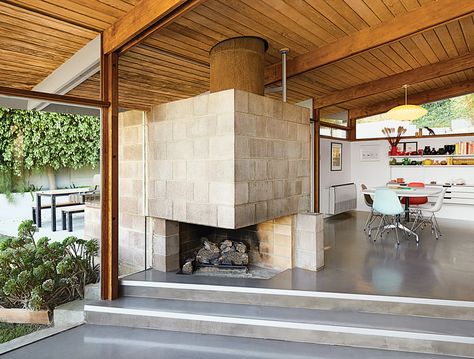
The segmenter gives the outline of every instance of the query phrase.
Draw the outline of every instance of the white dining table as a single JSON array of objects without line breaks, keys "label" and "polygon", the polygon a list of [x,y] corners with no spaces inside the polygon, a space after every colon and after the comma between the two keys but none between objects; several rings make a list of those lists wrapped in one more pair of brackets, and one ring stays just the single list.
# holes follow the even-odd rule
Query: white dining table
[{"label": "white dining table", "polygon": [[[410,198],[415,198],[435,196],[442,192],[442,187],[422,187],[424,188],[416,187],[411,187],[396,185],[386,185],[372,188],[368,188],[362,191],[363,194],[368,194],[373,196],[377,189],[387,188],[392,190],[396,193],[398,197],[405,199],[405,219],[408,223],[410,219],[409,203],[410,205]],[[399,228],[410,234],[415,236],[417,244],[419,240],[418,234],[406,226],[400,223]],[[386,225],[383,229],[395,228],[395,225]]]}]

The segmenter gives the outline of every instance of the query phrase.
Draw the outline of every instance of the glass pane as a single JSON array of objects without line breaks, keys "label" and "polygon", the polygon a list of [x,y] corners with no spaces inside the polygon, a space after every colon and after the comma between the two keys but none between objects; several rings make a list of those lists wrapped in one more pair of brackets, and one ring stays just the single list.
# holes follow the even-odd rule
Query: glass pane
[{"label": "glass pane", "polygon": [[474,133],[474,94],[462,96],[421,105],[429,111],[425,116],[411,122],[390,120],[388,113],[367,117],[357,120],[356,133],[358,139],[369,138],[378,138],[383,137],[382,130],[384,127],[395,128],[402,126],[407,130],[404,136],[415,136],[421,128],[423,135],[429,135],[431,130],[437,135],[463,133]]},{"label": "glass pane", "polygon": [[347,131],[339,129],[330,128],[330,127],[321,126],[320,129],[320,135],[325,136],[338,138],[345,139],[347,138]]},{"label": "glass pane", "polygon": [[324,108],[320,110],[320,121],[323,122],[333,123],[336,124],[346,126],[348,125],[348,111],[346,110],[342,110],[338,108]]},{"label": "glass pane", "polygon": [[[69,105],[60,105],[43,102],[38,106],[36,100],[31,100],[0,97],[0,239],[17,236],[20,224],[27,226],[34,225],[37,230],[31,232],[37,249],[41,248],[38,244],[40,238],[48,237],[48,243],[61,242],[65,249],[61,255],[52,256],[46,251],[36,251],[32,254],[39,262],[50,262],[56,269],[58,263],[75,252],[87,263],[87,274],[77,279],[83,284],[92,284],[98,280],[100,260],[100,253],[95,253],[101,236],[100,189],[100,133],[101,129],[100,110]],[[74,267],[68,267],[58,276],[69,279],[75,274],[70,272]],[[97,241],[97,247],[77,241],[69,237]],[[59,300],[73,300],[78,297],[77,292],[71,289],[70,296]],[[55,306],[62,302],[53,301]]]}]

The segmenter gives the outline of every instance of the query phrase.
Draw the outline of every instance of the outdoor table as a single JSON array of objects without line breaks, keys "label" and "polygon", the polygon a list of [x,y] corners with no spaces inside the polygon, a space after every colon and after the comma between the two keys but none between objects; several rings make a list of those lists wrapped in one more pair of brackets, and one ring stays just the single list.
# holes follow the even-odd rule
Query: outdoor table
[{"label": "outdoor table", "polygon": [[41,216],[41,197],[51,197],[51,229],[53,232],[56,231],[56,198],[59,197],[68,196],[74,194],[78,194],[83,193],[85,194],[90,191],[86,188],[73,188],[69,189],[65,189],[51,190],[41,191],[36,193],[36,224],[38,227],[42,227]]},{"label": "outdoor table", "polygon": [[[385,188],[391,189],[396,193],[399,198],[405,198],[405,219],[408,223],[410,219],[410,215],[409,206],[410,198],[421,197],[425,197],[434,196],[442,192],[442,188],[418,187],[411,187],[403,186],[389,185],[373,188],[369,188],[365,190],[361,190],[363,194],[368,194],[374,196],[376,189]],[[418,235],[410,229],[404,225],[400,224],[400,229],[402,229],[410,234],[412,234],[416,237],[418,243]],[[391,226],[386,226],[387,228]]]}]

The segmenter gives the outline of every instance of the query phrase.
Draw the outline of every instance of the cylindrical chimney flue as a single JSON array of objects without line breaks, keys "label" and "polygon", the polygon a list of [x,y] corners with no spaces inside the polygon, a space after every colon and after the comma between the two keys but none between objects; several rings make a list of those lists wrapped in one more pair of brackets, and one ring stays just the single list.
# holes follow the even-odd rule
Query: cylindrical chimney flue
[{"label": "cylindrical chimney flue", "polygon": [[210,93],[230,89],[237,89],[261,95],[264,95],[264,56],[269,44],[261,37],[238,37],[225,40],[215,45],[210,51]]}]

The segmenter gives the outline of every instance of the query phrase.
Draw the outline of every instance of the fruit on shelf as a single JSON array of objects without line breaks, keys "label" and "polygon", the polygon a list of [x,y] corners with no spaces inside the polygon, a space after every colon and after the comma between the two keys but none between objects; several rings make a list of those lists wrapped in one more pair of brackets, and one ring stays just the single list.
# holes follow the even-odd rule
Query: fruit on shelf
[{"label": "fruit on shelf", "polygon": [[423,165],[428,166],[433,165],[433,160],[429,159],[425,159],[423,162]]}]

